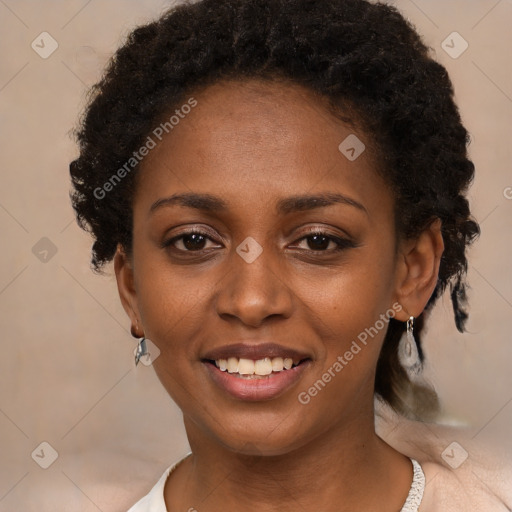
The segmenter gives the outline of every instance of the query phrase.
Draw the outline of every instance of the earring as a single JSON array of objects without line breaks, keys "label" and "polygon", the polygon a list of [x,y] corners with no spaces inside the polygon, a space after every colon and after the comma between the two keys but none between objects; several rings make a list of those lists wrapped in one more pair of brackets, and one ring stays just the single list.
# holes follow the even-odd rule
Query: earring
[{"label": "earring", "polygon": [[414,317],[411,316],[407,321],[407,325],[406,336],[401,338],[398,347],[398,356],[400,363],[405,370],[414,373],[419,373],[421,366],[417,345],[413,332],[414,321]]},{"label": "earring", "polygon": [[141,358],[142,357],[148,354],[145,337],[142,337],[139,341],[135,355],[135,365],[137,366]]}]

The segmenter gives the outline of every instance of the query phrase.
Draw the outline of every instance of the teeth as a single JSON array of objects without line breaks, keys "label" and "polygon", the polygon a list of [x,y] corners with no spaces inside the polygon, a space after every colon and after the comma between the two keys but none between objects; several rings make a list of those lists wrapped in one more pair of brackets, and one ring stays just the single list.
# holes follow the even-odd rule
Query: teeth
[{"label": "teeth", "polygon": [[241,375],[255,375],[264,376],[269,375],[273,372],[278,372],[291,369],[294,365],[293,359],[279,357],[271,358],[267,357],[259,360],[254,360],[242,358],[231,357],[227,359],[219,359],[215,361],[216,366],[222,371],[226,371],[229,373],[237,373]]},{"label": "teeth", "polygon": [[255,363],[253,360],[241,358],[239,361],[238,366],[238,373],[244,375],[251,375],[255,373]]},{"label": "teeth", "polygon": [[238,358],[233,357],[229,357],[227,361],[227,371],[230,373],[237,373],[238,371],[238,366],[239,362]]},{"label": "teeth", "polygon": [[271,359],[272,369],[273,371],[278,372],[282,371],[284,368],[283,358],[279,357],[278,357]]},{"label": "teeth", "polygon": [[255,361],[254,366],[254,373],[257,375],[262,375],[262,376],[271,374],[273,370],[272,365],[271,359],[267,357],[263,359]]}]

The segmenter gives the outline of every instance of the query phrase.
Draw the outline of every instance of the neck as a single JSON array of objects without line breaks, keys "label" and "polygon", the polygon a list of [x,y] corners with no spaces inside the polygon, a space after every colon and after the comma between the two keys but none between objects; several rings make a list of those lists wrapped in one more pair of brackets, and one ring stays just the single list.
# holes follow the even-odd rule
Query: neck
[{"label": "neck", "polygon": [[228,449],[217,441],[206,436],[185,416],[185,425],[193,455],[189,458],[187,470],[182,472],[180,481],[175,480],[176,485],[167,489],[166,498],[169,509],[221,511],[242,510],[249,512],[263,510],[285,512],[300,509],[306,511],[320,510],[327,511],[379,510],[386,512],[383,501],[390,506],[389,510],[399,510],[404,502],[411,483],[412,469],[409,460],[397,452],[376,435],[374,428],[373,402],[370,410],[351,421],[343,420],[323,432],[319,432],[314,439],[304,440],[282,454],[269,456],[253,455],[258,451],[256,446],[249,455]]}]

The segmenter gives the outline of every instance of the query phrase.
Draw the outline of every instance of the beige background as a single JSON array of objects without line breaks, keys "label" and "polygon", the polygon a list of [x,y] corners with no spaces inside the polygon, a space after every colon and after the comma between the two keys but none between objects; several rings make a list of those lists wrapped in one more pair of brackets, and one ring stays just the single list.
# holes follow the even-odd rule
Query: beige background
[{"label": "beige background", "polygon": [[[164,391],[150,366],[133,366],[134,339],[129,335],[129,323],[119,302],[111,268],[107,277],[98,277],[89,269],[90,239],[76,226],[68,198],[68,165],[77,152],[69,133],[84,103],[86,89],[99,78],[102,66],[132,28],[159,15],[171,3],[160,0],[76,0],[68,1],[0,0],[0,36],[2,52],[0,75],[1,144],[0,205],[1,250],[0,255],[0,511],[124,511],[151,488],[166,467],[188,451],[179,411]],[[477,465],[483,455],[499,454],[508,463],[512,458],[512,379],[511,375],[512,283],[512,183],[511,162],[512,72],[510,68],[512,0],[398,0],[394,2],[417,27],[451,75],[464,121],[472,136],[471,153],[478,172],[470,197],[474,213],[482,227],[482,236],[470,254],[471,315],[466,335],[456,332],[448,296],[439,303],[426,339],[427,377],[435,384],[446,410],[444,426],[427,425],[421,442],[414,443],[415,449],[443,463],[441,453],[452,441],[458,441]],[[43,30],[51,34],[60,46],[51,56],[44,60],[30,46]],[[470,45],[462,55],[452,59],[441,46],[444,40],[456,30]],[[379,422],[382,434],[398,445],[405,439],[408,426],[406,421],[398,427]],[[48,442],[59,456],[47,470],[35,462],[49,459],[50,449],[41,456],[41,442]],[[478,479],[487,482],[483,472]]]}]

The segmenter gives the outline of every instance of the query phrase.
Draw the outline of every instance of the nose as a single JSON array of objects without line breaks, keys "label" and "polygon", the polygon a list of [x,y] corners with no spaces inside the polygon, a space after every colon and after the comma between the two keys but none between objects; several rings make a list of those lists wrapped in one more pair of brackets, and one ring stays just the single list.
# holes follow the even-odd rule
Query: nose
[{"label": "nose", "polygon": [[230,272],[218,284],[218,289],[216,305],[218,315],[226,320],[235,318],[244,324],[253,327],[259,327],[268,317],[277,317],[290,318],[293,305],[293,294],[287,282],[286,273],[280,267],[277,255],[273,254],[270,249],[263,247],[261,254],[253,261],[244,259],[235,250],[230,256]]}]

